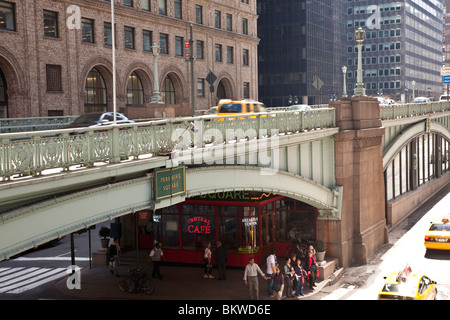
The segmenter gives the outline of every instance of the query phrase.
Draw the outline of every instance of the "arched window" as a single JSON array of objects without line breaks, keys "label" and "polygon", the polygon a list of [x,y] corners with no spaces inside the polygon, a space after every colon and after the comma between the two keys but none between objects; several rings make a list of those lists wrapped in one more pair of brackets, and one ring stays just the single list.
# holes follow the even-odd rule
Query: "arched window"
[{"label": "arched window", "polygon": [[175,93],[175,91],[173,83],[169,77],[167,75],[164,80],[162,90],[164,103],[167,104],[175,104],[176,100]]},{"label": "arched window", "polygon": [[144,100],[143,96],[144,96],[142,83],[138,75],[134,72],[129,76],[127,87],[127,100],[126,104],[129,105],[143,104]]},{"label": "arched window", "polygon": [[86,79],[85,90],[86,93],[85,98],[85,112],[105,112],[107,104],[107,95],[106,88],[104,80],[99,71],[94,67],[89,73]]},{"label": "arched window", "polygon": [[7,92],[6,81],[3,74],[2,70],[0,68],[0,118],[6,118],[8,117],[7,106],[8,108],[7,101]]}]

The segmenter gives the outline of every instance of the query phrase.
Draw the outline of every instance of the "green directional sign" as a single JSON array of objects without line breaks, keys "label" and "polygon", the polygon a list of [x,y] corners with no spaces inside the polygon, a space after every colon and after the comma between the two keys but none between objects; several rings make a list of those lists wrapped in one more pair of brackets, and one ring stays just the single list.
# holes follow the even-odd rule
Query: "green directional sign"
[{"label": "green directional sign", "polygon": [[185,166],[178,166],[180,167],[159,169],[155,170],[155,201],[157,202],[174,196],[185,195],[186,191],[186,183]]}]

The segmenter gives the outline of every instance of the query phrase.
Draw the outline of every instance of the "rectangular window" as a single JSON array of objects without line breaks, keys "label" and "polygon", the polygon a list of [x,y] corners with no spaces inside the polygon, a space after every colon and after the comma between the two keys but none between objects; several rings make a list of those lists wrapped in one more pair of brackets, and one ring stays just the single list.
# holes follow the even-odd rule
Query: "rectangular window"
[{"label": "rectangular window", "polygon": [[215,61],[218,62],[222,62],[222,45],[220,44],[216,44],[215,47]]},{"label": "rectangular window", "polygon": [[178,56],[183,56],[184,42],[184,41],[183,37],[175,36],[175,55]]},{"label": "rectangular window", "polygon": [[159,14],[166,15],[167,15],[167,1],[165,0],[158,0],[159,12]]},{"label": "rectangular window", "polygon": [[247,49],[243,49],[243,64],[244,66],[248,66],[249,64],[249,50]]},{"label": "rectangular window", "polygon": [[94,43],[94,20],[85,18],[82,18],[81,20],[82,32],[82,42],[89,43]]},{"label": "rectangular window", "polygon": [[49,37],[58,38],[58,16],[57,12],[50,11],[44,10],[44,36]]},{"label": "rectangular window", "polygon": [[221,27],[221,12],[217,10],[215,10],[215,28],[216,28],[220,29]]},{"label": "rectangular window", "polygon": [[164,54],[168,54],[169,53],[168,42],[168,34],[164,34],[162,32],[160,35],[160,53]]},{"label": "rectangular window", "polygon": [[227,63],[233,63],[234,59],[234,48],[229,46],[227,46]]},{"label": "rectangular window", "polygon": [[3,1],[0,1],[0,29],[9,30],[15,31],[15,5],[16,4]]},{"label": "rectangular window", "polygon": [[204,57],[204,42],[200,40],[197,40],[196,43],[196,55],[197,59],[203,59]]},{"label": "rectangular window", "polygon": [[204,79],[198,78],[197,81],[197,96],[199,97],[203,97],[205,96],[204,85]]},{"label": "rectangular window", "polygon": [[108,46],[112,46],[112,27],[111,23],[107,22],[104,22],[104,45]]},{"label": "rectangular window", "polygon": [[123,0],[123,5],[131,7],[133,7],[133,0]]},{"label": "rectangular window", "polygon": [[52,92],[61,92],[62,90],[61,65],[51,65],[47,64],[46,67],[47,90],[47,91]]},{"label": "rectangular window", "polygon": [[243,93],[244,99],[249,99],[250,97],[250,86],[249,82],[244,82],[243,89]]},{"label": "rectangular window", "polygon": [[152,32],[148,30],[143,30],[143,50],[147,52],[151,52],[152,50]]},{"label": "rectangular window", "polygon": [[248,35],[248,20],[244,18],[242,20],[242,32],[244,35]]},{"label": "rectangular window", "polygon": [[149,11],[151,11],[150,0],[142,0],[142,10]]},{"label": "rectangular window", "polygon": [[228,31],[232,31],[232,15],[230,14],[226,14],[226,30]]},{"label": "rectangular window", "polygon": [[174,0],[174,14],[175,18],[182,19],[182,0]]},{"label": "rectangular window", "polygon": [[199,5],[197,5],[195,6],[196,18],[196,23],[201,24],[203,24],[203,7]]},{"label": "rectangular window", "polygon": [[135,47],[135,43],[134,34],[135,30],[133,27],[129,27],[125,26],[124,29],[124,40],[125,48],[128,49],[134,49]]}]

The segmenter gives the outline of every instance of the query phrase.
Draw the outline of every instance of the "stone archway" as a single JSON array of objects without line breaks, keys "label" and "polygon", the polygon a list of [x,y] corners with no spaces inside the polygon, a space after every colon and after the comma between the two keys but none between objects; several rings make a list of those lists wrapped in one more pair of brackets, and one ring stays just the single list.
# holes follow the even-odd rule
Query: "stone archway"
[{"label": "stone archway", "polygon": [[[29,99],[28,98],[29,93],[25,85],[26,77],[21,68],[19,63],[14,56],[14,55],[4,48],[0,47],[0,70],[3,82],[3,88],[5,96],[4,99],[8,105],[3,108],[6,109],[7,117],[13,117],[11,118],[30,116],[39,116],[39,109],[37,114],[35,114],[30,111]],[[0,116],[4,116],[1,112]]]},{"label": "stone archway", "polygon": [[230,78],[226,76],[222,76],[218,82],[217,81],[216,94],[214,103],[216,106],[220,99],[235,99],[234,86],[231,82]]},{"label": "stone archway", "polygon": [[[81,73],[80,80],[80,99],[80,103],[79,110],[75,110],[71,113],[76,114],[81,114],[85,113],[85,102],[86,92],[85,88],[86,84],[86,80],[89,74],[94,67],[98,71],[102,78],[105,84],[106,92],[106,111],[113,111],[113,85],[112,64],[109,60],[102,57],[94,57],[86,64]],[[126,95],[117,90],[117,108],[123,105],[124,106]],[[116,88],[122,88],[120,79],[116,74]]]}]

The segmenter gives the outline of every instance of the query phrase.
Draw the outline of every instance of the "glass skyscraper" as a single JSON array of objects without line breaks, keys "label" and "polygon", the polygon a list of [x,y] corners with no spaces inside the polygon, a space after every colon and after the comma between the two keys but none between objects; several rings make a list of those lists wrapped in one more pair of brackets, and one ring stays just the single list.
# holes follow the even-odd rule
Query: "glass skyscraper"
[{"label": "glass skyscraper", "polygon": [[345,21],[347,0],[258,0],[258,36],[261,40],[258,49],[259,67],[259,100],[270,106],[285,106],[289,104],[289,99],[297,99],[299,103],[315,104],[326,103],[333,97],[340,97],[343,90],[343,75],[341,69],[346,56],[346,28]]},{"label": "glass skyscraper", "polygon": [[354,31],[361,26],[366,32],[366,37],[363,43],[363,80],[368,96],[384,95],[398,101],[412,101],[413,96],[424,96],[437,97],[441,94],[442,82],[440,71],[442,65],[443,17],[443,0],[258,0],[258,36],[261,40],[258,49],[259,67],[259,99],[269,106],[285,106],[290,104],[290,98],[301,103],[315,104],[326,103],[331,99],[340,98],[343,93],[343,66],[347,67],[346,78],[348,95],[351,96],[356,82],[357,58],[357,44],[354,38]]},{"label": "glass skyscraper", "polygon": [[443,0],[348,0],[347,15],[347,41],[348,91],[350,95],[356,82],[357,58],[357,48],[354,39],[354,30],[360,26],[366,30],[366,38],[363,44],[363,77],[367,95],[373,96],[380,95],[386,96],[398,101],[411,102],[413,97],[424,96],[432,98],[440,96],[442,85],[442,79],[440,75],[440,70],[442,66],[443,18]]}]

